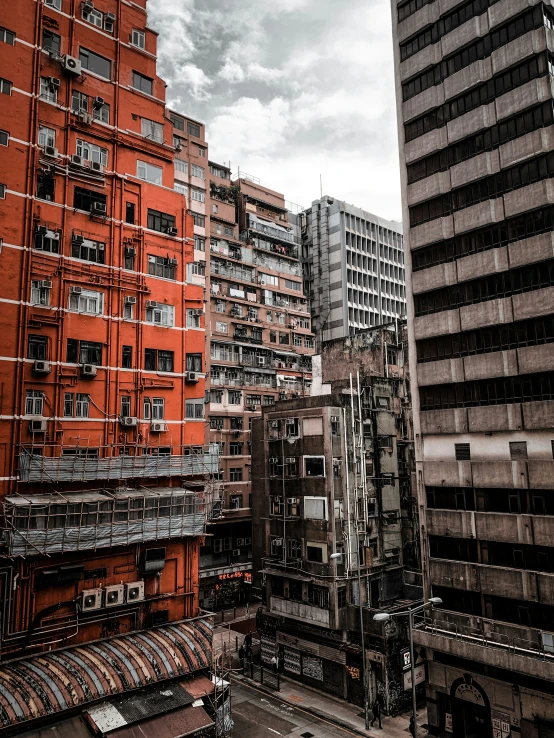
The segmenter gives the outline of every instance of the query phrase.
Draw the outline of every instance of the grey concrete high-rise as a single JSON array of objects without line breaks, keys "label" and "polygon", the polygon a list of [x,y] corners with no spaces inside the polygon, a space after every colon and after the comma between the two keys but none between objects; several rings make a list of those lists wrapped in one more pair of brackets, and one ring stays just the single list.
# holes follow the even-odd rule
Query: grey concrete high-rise
[{"label": "grey concrete high-rise", "polygon": [[442,597],[443,606],[417,624],[416,638],[428,658],[428,696],[430,733],[462,736],[518,735],[536,738],[554,734],[554,318],[554,189],[552,52],[554,16],[549,3],[514,0],[392,0],[405,239],[411,372],[426,595]]},{"label": "grey concrete high-rise", "polygon": [[345,337],[360,329],[375,327],[405,315],[404,260],[401,223],[385,220],[350,204],[327,196],[313,202],[311,207],[290,219],[301,237],[304,278],[304,290],[310,302],[312,317],[312,328],[319,342]]}]

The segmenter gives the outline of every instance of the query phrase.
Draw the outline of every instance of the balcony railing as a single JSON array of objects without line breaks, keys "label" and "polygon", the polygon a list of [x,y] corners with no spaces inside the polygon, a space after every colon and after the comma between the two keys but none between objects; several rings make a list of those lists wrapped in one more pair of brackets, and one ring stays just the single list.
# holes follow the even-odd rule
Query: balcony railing
[{"label": "balcony railing", "polygon": [[62,455],[48,456],[32,454],[33,449],[24,448],[20,455],[20,481],[25,482],[38,483],[90,481],[107,479],[116,480],[139,478],[151,478],[181,476],[200,476],[218,473],[219,467],[219,456],[217,447],[212,446],[208,449],[183,455],[155,454],[108,456],[107,453],[117,449],[107,447],[103,449],[106,455],[100,458],[92,458],[87,447],[72,450],[83,450],[83,455],[66,456]]},{"label": "balcony railing", "polygon": [[94,550],[163,539],[202,536],[205,529],[205,509],[203,500],[196,494],[177,488],[158,488],[134,490],[124,488],[107,492],[87,492],[56,494],[39,494],[5,498],[4,515],[6,526],[4,538],[10,556],[62,553],[72,551]]},{"label": "balcony railing", "polygon": [[238,268],[234,265],[225,266],[212,262],[210,263],[210,273],[217,276],[224,276],[244,281],[253,282],[255,281],[254,275],[251,271]]},{"label": "balcony railing", "polygon": [[258,255],[254,257],[254,264],[270,270],[278,271],[289,275],[302,276],[302,267],[298,264],[292,264],[288,261],[275,259],[271,257]]}]

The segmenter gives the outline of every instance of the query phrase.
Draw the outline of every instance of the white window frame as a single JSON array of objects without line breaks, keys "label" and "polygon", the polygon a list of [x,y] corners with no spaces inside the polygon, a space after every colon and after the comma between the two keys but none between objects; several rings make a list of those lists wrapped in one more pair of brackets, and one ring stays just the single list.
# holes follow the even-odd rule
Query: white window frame
[{"label": "white window frame", "polygon": [[81,418],[89,418],[90,397],[88,394],[78,393],[76,396],[75,410],[76,408],[75,416]]},{"label": "white window frame", "polygon": [[196,189],[198,188],[191,187],[191,199],[198,202],[204,203],[205,201],[205,192],[202,190]]},{"label": "white window frame", "polygon": [[41,280],[33,280],[31,286],[31,304],[35,305],[50,306],[50,294],[51,292],[50,288],[43,287]]},{"label": "white window frame", "polygon": [[[303,515],[304,519],[315,520],[328,520],[328,501],[326,497],[316,496],[304,496],[303,501]],[[319,514],[313,514],[319,511],[315,511],[316,503],[319,508],[321,503],[322,509]]]},{"label": "white window frame", "polygon": [[220,321],[216,321],[216,331],[222,333],[228,333],[228,325],[226,322]]},{"label": "white window frame", "polygon": [[314,476],[313,478],[326,478],[326,469],[325,456],[321,455],[305,455],[301,458],[303,458],[303,477],[306,477],[306,463],[307,459],[317,458],[319,459],[323,459],[323,475]]},{"label": "white window frame", "polygon": [[145,32],[141,30],[137,29],[132,29],[131,45],[144,50],[145,48]]},{"label": "white window frame", "polygon": [[188,174],[188,162],[178,158],[174,158],[174,164],[175,170],[183,173]]},{"label": "white window frame", "polygon": [[193,176],[203,180],[205,179],[205,172],[204,168],[197,165],[192,164],[191,167],[191,176]]},{"label": "white window frame", "polygon": [[127,417],[131,417],[131,395],[121,395],[120,412],[120,417],[124,418]]},{"label": "white window frame", "polygon": [[76,139],[76,154],[80,156],[85,160],[99,163],[106,167],[108,163],[108,149],[99,146],[99,145],[88,142],[82,139]]},{"label": "white window frame", "polygon": [[39,127],[38,142],[39,146],[48,146],[55,147],[56,143],[56,131],[46,126],[41,125]]},{"label": "white window frame", "polygon": [[174,189],[177,193],[178,192],[186,197],[188,197],[188,186],[185,184],[179,181],[174,181]]},{"label": "white window frame", "polygon": [[158,122],[145,118],[141,118],[141,135],[150,140],[160,143],[164,143],[164,126]]},{"label": "white window frame", "polygon": [[174,306],[161,303],[157,303],[155,307],[148,307],[146,311],[146,322],[155,324],[156,325],[169,327],[174,326],[175,320],[175,310]]},{"label": "white window frame", "polygon": [[102,292],[90,290],[82,290],[81,294],[70,293],[69,300],[69,311],[94,315],[102,315],[104,312],[104,295]]},{"label": "white window frame", "polygon": [[204,420],[204,399],[186,399],[185,418],[189,420]]},{"label": "white window frame", "polygon": [[194,328],[201,328],[200,321],[201,316],[197,311],[197,309],[186,309],[186,326]]},{"label": "white window frame", "polygon": [[26,397],[25,414],[32,416],[43,416],[44,402],[44,393],[39,390],[27,390]]},{"label": "white window frame", "polygon": [[137,178],[154,184],[161,185],[163,177],[163,170],[162,168],[140,160],[137,160]]},{"label": "white window frame", "polygon": [[62,4],[62,0],[44,0],[44,4],[49,7],[51,7],[58,10],[61,10]]},{"label": "white window frame", "polygon": [[40,84],[40,99],[44,101],[52,103],[57,104],[58,89],[54,88],[51,88],[48,82],[48,77],[41,77]]},{"label": "white window frame", "polygon": [[87,11],[83,5],[82,10],[82,19],[92,25],[101,29],[103,29],[104,14],[96,8],[91,8],[93,9]]},{"label": "white window frame", "polygon": [[130,303],[124,303],[123,310],[123,319],[126,320],[133,320],[134,314],[134,305]]},{"label": "white window frame", "polygon": [[163,421],[165,412],[165,402],[164,398],[152,398],[151,403],[151,419],[157,421]]}]

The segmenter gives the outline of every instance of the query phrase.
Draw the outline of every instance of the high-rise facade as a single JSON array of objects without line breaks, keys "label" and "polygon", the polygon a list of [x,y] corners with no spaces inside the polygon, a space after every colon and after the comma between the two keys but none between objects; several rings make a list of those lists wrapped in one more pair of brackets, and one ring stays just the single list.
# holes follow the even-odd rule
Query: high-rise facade
[{"label": "high-rise facade", "polygon": [[302,245],[302,262],[304,274],[304,288],[310,303],[313,330],[319,342],[345,337],[357,331],[388,323],[405,315],[405,286],[402,224],[380,218],[362,209],[331,197],[326,196],[313,202],[310,208],[291,218]]},{"label": "high-rise facade", "polygon": [[552,258],[553,207],[550,181],[554,171],[553,137],[552,32],[554,17],[550,4],[510,0],[467,2],[405,0],[392,4],[405,239],[414,414],[426,594],[442,598],[441,608],[418,624],[416,639],[427,653],[429,724],[432,734],[548,736],[554,729],[554,576],[553,438],[554,414],[554,262]]},{"label": "high-rise facade", "polygon": [[[1,652],[3,662],[15,655],[29,657],[20,671],[22,689],[2,712],[3,727],[12,708],[20,722],[103,697],[99,679],[107,679],[109,694],[181,675],[210,663],[211,645],[208,624],[201,620],[165,631],[163,624],[198,616],[198,563],[211,475],[217,475],[217,454],[205,449],[204,416],[205,337],[204,285],[191,278],[189,266],[194,260],[194,224],[185,199],[175,187],[173,130],[165,109],[165,84],[156,74],[156,34],[147,28],[146,0],[89,2],[24,0],[0,7],[0,237],[3,278],[0,301],[2,319],[0,448],[0,494],[2,505],[1,596],[3,604]],[[141,637],[144,661],[127,683],[116,660],[127,657],[137,665],[140,658],[128,633],[158,626],[158,641]],[[63,646],[71,649],[48,663],[50,678],[34,662],[31,654]],[[193,643],[193,661],[158,666],[175,645],[184,655]],[[76,691],[66,705],[63,701],[65,674],[74,674]],[[83,693],[78,693],[74,645],[80,645]],[[195,382],[187,373],[190,357],[194,357]],[[53,682],[60,688],[46,705]],[[109,647],[97,645],[112,635]],[[2,669],[0,683],[11,680]],[[55,660],[65,664],[57,674]],[[95,654],[86,649],[95,640]]]}]

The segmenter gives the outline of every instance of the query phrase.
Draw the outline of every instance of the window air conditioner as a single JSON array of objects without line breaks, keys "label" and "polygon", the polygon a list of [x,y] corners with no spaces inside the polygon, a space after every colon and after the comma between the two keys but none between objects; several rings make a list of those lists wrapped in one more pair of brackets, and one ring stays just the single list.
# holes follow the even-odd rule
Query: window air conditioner
[{"label": "window air conditioner", "polygon": [[104,165],[99,162],[91,161],[90,167],[92,171],[99,172],[101,172],[100,173],[104,171]]},{"label": "window air conditioner", "polygon": [[131,305],[136,304],[137,300],[135,296],[125,296],[124,298],[124,302],[125,304],[129,304]]},{"label": "window air conditioner", "polygon": [[96,109],[100,109],[104,106],[105,102],[104,98],[98,96],[93,98],[93,108]]},{"label": "window air conditioner", "polygon": [[45,289],[52,289],[53,285],[52,281],[50,280],[42,280],[40,283],[41,287]]},{"label": "window air conditioner", "polygon": [[47,235],[48,231],[48,230],[47,226],[43,225],[39,225],[36,229],[36,233],[42,235]]},{"label": "window air conditioner", "polygon": [[136,427],[138,422],[137,418],[135,417],[121,417],[120,420],[122,426],[127,427]]},{"label": "window air conditioner", "polygon": [[136,254],[136,249],[133,247],[125,247],[125,255],[128,256],[135,256]]},{"label": "window air conditioner", "polygon": [[244,544],[245,546],[249,546],[252,544],[252,540],[251,537],[245,537],[244,540]]},{"label": "window air conditioner", "polygon": [[119,584],[117,585],[111,585],[106,587],[104,591],[104,605],[106,608],[113,607],[120,605],[124,603],[124,584]]},{"label": "window air conditioner", "polygon": [[175,227],[169,227],[167,230],[167,234],[171,236],[177,236],[178,234],[178,229]]},{"label": "window air conditioner", "polygon": [[81,76],[81,64],[80,60],[72,56],[66,55],[63,62],[63,67],[64,71],[69,75],[74,76]]},{"label": "window air conditioner", "polygon": [[72,238],[72,243],[79,244],[83,244],[84,242],[84,238],[81,234],[77,234],[73,233]]},{"label": "window air conditioner", "polygon": [[107,214],[107,207],[105,203],[101,202],[93,202],[91,208],[91,215],[106,216]]},{"label": "window air conditioner", "polygon": [[127,603],[139,602],[144,600],[144,581],[136,581],[138,582],[129,583],[125,584],[125,598]]},{"label": "window air conditioner", "polygon": [[33,373],[39,375],[48,375],[51,370],[51,366],[50,362],[44,361],[35,361],[33,365]]},{"label": "window air conditioner", "polygon": [[83,590],[81,597],[81,612],[87,612],[97,610],[101,608],[102,602],[102,588],[94,588],[96,589]]},{"label": "window air conditioner", "polygon": [[44,149],[44,155],[49,158],[52,158],[57,159],[58,157],[58,150],[56,147],[52,146],[45,146]]},{"label": "window air conditioner", "polygon": [[30,421],[29,426],[29,431],[31,434],[38,433],[45,433],[47,428],[47,423],[46,419],[41,419],[39,420],[34,420]]},{"label": "window air conditioner", "polygon": [[199,377],[197,372],[196,372],[189,371],[185,373],[185,381],[195,383],[199,381]]},{"label": "window air conditioner", "polygon": [[152,421],[151,424],[151,432],[165,432],[167,429],[167,424],[163,421]]},{"label": "window air conditioner", "polygon": [[60,87],[60,81],[58,78],[52,77],[48,77],[47,80],[47,84],[49,88],[53,90],[61,88]]},{"label": "window air conditioner", "polygon": [[90,12],[94,9],[94,5],[92,1],[93,0],[84,0],[82,7],[83,12],[89,13]]},{"label": "window air conditioner", "polygon": [[82,287],[80,286],[74,286],[70,287],[70,292],[73,294],[81,294],[82,292]]},{"label": "window air conditioner", "polygon": [[155,301],[151,300],[147,300],[146,303],[146,308],[150,309],[151,308],[153,309],[157,307],[158,303]]},{"label": "window air conditioner", "polygon": [[238,538],[237,541],[237,546],[242,547],[244,546],[244,538]]},{"label": "window air conditioner", "polygon": [[177,266],[178,264],[178,260],[175,258],[170,258],[169,261],[169,265],[173,266]]},{"label": "window air conditioner", "polygon": [[240,556],[240,549],[235,549],[233,550],[232,551],[232,556],[234,556],[236,557]]},{"label": "window air conditioner", "polygon": [[83,165],[83,159],[80,155],[75,154],[70,156],[70,166],[75,167],[82,167]]},{"label": "window air conditioner", "polygon": [[88,378],[94,378],[97,374],[97,366],[90,364],[82,364],[80,368],[81,377]]}]

